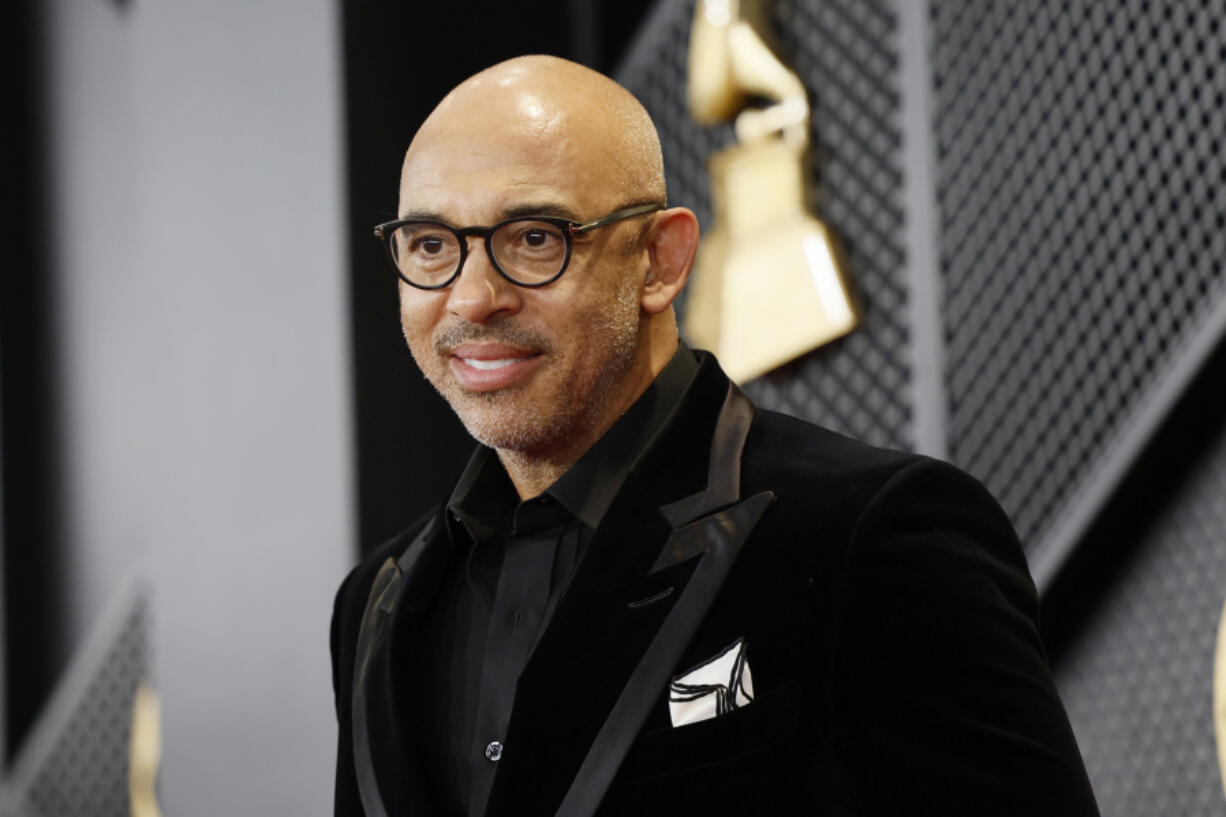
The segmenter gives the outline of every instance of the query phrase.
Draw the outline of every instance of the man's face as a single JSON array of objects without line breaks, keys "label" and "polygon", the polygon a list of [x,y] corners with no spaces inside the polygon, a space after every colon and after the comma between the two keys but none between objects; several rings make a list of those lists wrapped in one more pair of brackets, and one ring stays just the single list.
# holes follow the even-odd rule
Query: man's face
[{"label": "man's face", "polygon": [[[479,238],[469,238],[469,252],[459,279],[446,289],[428,292],[400,283],[401,316],[405,338],[418,365],[477,439],[494,448],[545,458],[565,456],[574,443],[606,430],[649,381],[639,298],[647,259],[639,241],[643,219],[631,219],[576,237],[570,263],[560,280],[539,289],[520,288],[501,277],[492,265]],[[606,183],[611,171],[565,121],[534,115],[531,106],[508,113],[460,114],[428,133],[423,129],[408,156],[402,178],[400,213],[431,217],[455,226],[490,225],[517,214],[550,214],[585,221],[630,204]]]}]

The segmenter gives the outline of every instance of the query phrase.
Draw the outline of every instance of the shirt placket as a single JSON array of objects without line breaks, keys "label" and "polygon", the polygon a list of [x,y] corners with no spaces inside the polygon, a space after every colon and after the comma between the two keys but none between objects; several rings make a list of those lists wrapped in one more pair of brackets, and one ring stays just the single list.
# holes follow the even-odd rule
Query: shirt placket
[{"label": "shirt placket", "polygon": [[514,702],[516,685],[539,631],[549,603],[551,576],[561,525],[530,534],[508,536],[487,633],[475,735],[470,755],[473,786],[470,813],[475,816],[483,813],[499,760],[505,751],[514,751],[503,743]]}]

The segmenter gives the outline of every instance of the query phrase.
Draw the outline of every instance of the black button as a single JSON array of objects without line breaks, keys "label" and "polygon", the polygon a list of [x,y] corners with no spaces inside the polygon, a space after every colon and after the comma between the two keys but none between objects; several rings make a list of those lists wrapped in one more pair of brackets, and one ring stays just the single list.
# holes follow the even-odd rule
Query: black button
[{"label": "black button", "polygon": [[485,749],[485,757],[492,762],[496,762],[501,758],[503,750],[503,745],[498,741],[491,741]]}]

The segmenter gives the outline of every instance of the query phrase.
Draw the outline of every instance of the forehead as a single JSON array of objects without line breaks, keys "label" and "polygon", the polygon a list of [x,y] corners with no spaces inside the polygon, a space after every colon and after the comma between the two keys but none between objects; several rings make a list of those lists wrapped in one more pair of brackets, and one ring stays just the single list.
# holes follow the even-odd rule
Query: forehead
[{"label": "forehead", "polygon": [[585,215],[618,200],[616,154],[608,136],[592,126],[594,122],[574,110],[559,110],[528,94],[508,99],[495,99],[484,105],[471,101],[464,105],[458,103],[427,121],[406,154],[400,185],[401,211],[431,211],[473,223],[529,202],[549,203]]},{"label": "forehead", "polygon": [[580,213],[594,204],[593,198],[580,182],[585,173],[565,171],[575,163],[566,162],[542,163],[534,157],[475,157],[476,161],[464,161],[467,157],[454,151],[447,151],[440,154],[422,156],[406,166],[401,178],[400,195],[400,212],[433,212],[465,223],[483,223],[503,212],[516,209],[529,202],[536,202]]}]

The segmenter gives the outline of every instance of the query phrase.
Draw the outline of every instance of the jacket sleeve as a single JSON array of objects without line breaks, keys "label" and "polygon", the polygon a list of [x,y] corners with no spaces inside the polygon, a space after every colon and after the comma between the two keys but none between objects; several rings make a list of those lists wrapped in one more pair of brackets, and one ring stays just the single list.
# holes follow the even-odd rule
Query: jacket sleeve
[{"label": "jacket sleeve", "polygon": [[867,503],[855,528],[838,587],[834,692],[842,782],[864,815],[1098,815],[1098,811],[1072,730],[1054,685],[1039,636],[1037,598],[1018,540],[1003,511],[980,484],[951,466],[925,458],[902,469]]},{"label": "jacket sleeve", "polygon": [[334,797],[334,814],[338,817],[362,817],[363,811],[357,789],[352,750],[352,724],[350,715],[354,648],[354,635],[350,620],[350,610],[356,602],[348,598],[355,581],[356,570],[342,584],[335,597],[330,637],[334,697],[338,728],[336,770]]}]

